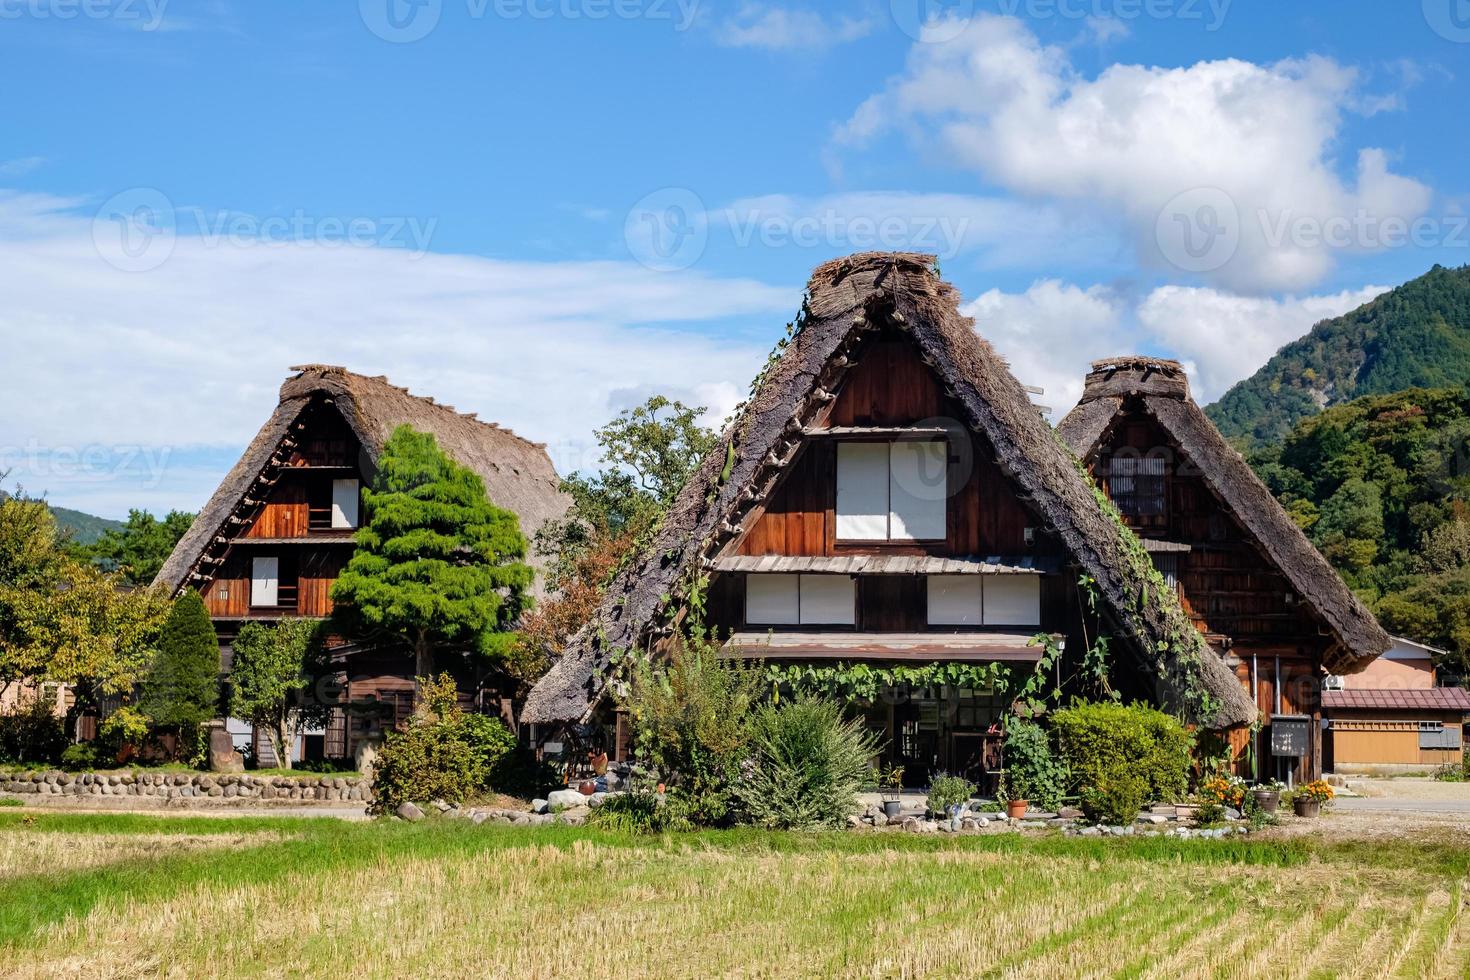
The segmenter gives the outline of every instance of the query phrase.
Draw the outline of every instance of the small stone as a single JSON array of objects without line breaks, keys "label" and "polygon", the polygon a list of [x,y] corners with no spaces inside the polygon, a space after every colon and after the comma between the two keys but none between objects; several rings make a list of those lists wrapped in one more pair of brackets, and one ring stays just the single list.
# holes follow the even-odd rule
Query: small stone
[{"label": "small stone", "polygon": [[862,819],[856,815],[849,815],[846,819],[847,826],[851,829],[855,829],[862,826]]},{"label": "small stone", "polygon": [[1140,814],[1135,823],[1149,825],[1156,825],[1163,824],[1168,822],[1168,818],[1158,814],[1149,813],[1147,814]]},{"label": "small stone", "polygon": [[1225,807],[1224,812],[1226,819],[1233,820],[1237,820],[1242,819],[1242,815],[1240,811],[1230,807]]},{"label": "small stone", "polygon": [[1087,826],[1078,831],[1080,836],[1092,837],[1099,836],[1103,833],[1100,827],[1094,826]]},{"label": "small stone", "polygon": [[398,817],[409,822],[417,822],[423,820],[425,816],[423,812],[418,806],[411,802],[405,802],[399,806],[395,812]]},{"label": "small stone", "polygon": [[552,791],[548,794],[547,801],[548,807],[552,809],[577,807],[587,805],[587,796],[576,790],[566,789]]},{"label": "small stone", "polygon": [[441,799],[437,799],[431,802],[432,807],[442,814],[447,812],[453,808],[453,805]]},{"label": "small stone", "polygon": [[473,825],[478,826],[484,823],[492,817],[489,813],[482,811],[474,811],[470,817],[470,821]]},{"label": "small stone", "polygon": [[549,805],[547,799],[538,799],[532,800],[532,812],[536,814],[542,814],[546,812]]}]

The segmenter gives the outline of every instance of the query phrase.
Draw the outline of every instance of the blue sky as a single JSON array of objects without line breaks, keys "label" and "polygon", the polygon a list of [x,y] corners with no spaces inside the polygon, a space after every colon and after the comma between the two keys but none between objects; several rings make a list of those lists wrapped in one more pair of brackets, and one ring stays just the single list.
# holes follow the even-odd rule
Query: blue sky
[{"label": "blue sky", "polygon": [[794,311],[810,268],[838,254],[870,247],[936,250],[981,330],[1060,411],[1074,400],[1088,359],[1135,350],[1173,354],[1192,365],[1197,396],[1209,401],[1307,328],[1429,268],[1470,261],[1466,174],[1470,4],[1462,0],[1273,4],[1200,0],[995,0],[989,3],[716,3],[698,0],[0,0],[0,297],[7,384],[0,391],[0,469],[59,504],[119,517],[131,506],[196,509],[269,411],[289,365],[321,360],[379,374],[546,442],[562,471],[595,464],[590,431],[617,410],[663,390],[725,415]]}]

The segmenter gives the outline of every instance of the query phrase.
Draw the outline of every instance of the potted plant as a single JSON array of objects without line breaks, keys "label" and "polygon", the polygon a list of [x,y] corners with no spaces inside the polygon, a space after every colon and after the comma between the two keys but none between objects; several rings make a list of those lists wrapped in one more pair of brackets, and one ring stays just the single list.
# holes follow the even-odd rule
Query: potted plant
[{"label": "potted plant", "polygon": [[933,778],[928,795],[928,805],[931,816],[942,819],[949,819],[953,823],[958,824],[960,811],[966,806],[976,791],[975,785],[962,777],[945,774],[939,774]]},{"label": "potted plant", "polygon": [[1299,817],[1308,818],[1318,817],[1323,806],[1330,805],[1335,794],[1331,786],[1321,779],[1300,786],[1292,795],[1292,803],[1295,814]]},{"label": "potted plant", "polygon": [[1274,779],[1268,782],[1257,784],[1252,791],[1255,802],[1259,810],[1268,814],[1274,813],[1278,810],[1282,793],[1285,788],[1284,784]]},{"label": "potted plant", "polygon": [[901,811],[902,780],[905,768],[901,766],[889,766],[882,770],[879,781],[884,813],[887,818],[897,817]]}]

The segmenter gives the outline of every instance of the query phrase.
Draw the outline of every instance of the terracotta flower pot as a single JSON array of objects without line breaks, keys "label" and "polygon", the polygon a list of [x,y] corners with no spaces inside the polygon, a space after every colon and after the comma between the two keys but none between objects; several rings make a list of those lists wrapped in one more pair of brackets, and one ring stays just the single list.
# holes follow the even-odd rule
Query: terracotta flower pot
[{"label": "terracotta flower pot", "polygon": [[589,796],[594,794],[596,790],[595,782],[590,780],[583,780],[578,786],[578,791],[583,795]]},{"label": "terracotta flower pot", "polygon": [[1012,800],[1007,802],[1007,813],[1009,818],[1014,819],[1020,819],[1024,817],[1028,808],[1028,801],[1024,800]]},{"label": "terracotta flower pot", "polygon": [[1253,794],[1257,806],[1265,813],[1274,813],[1279,809],[1280,795],[1278,791],[1255,790]]},{"label": "terracotta flower pot", "polygon": [[1320,801],[1302,798],[1293,801],[1293,806],[1296,816],[1306,818],[1315,818],[1320,815]]}]

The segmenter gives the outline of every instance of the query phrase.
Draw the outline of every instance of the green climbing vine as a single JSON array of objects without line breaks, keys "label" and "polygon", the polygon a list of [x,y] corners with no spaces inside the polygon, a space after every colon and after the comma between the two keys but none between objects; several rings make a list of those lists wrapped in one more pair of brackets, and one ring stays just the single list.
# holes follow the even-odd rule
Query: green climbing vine
[{"label": "green climbing vine", "polygon": [[843,700],[874,702],[887,690],[898,688],[956,687],[995,692],[1003,697],[1012,687],[1013,673],[1008,664],[939,662],[908,665],[882,665],[859,662],[838,661],[829,663],[765,663],[765,679],[771,686],[773,697],[779,698],[784,694],[815,694]]}]

